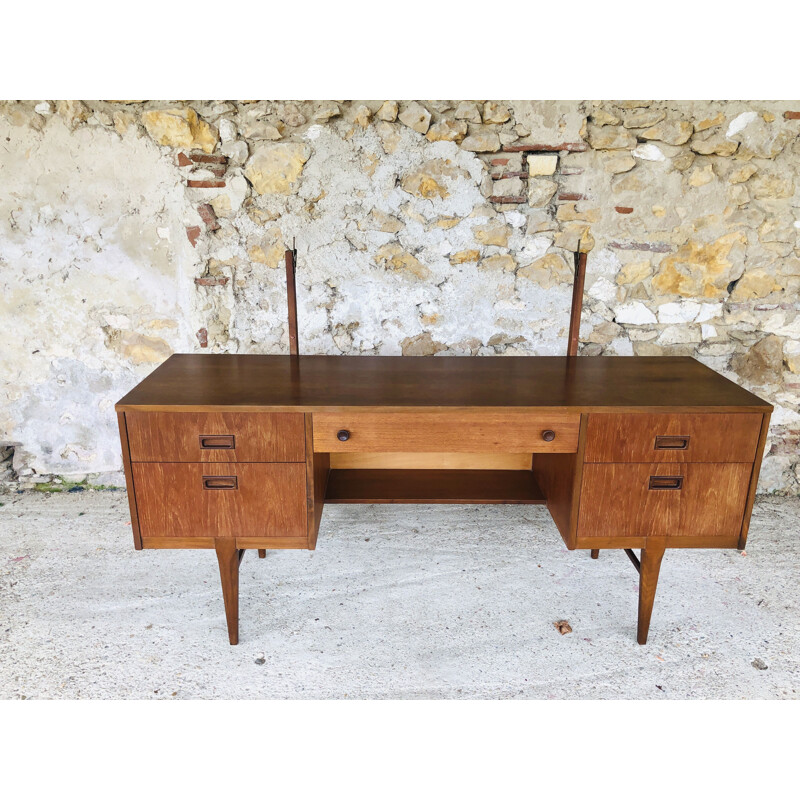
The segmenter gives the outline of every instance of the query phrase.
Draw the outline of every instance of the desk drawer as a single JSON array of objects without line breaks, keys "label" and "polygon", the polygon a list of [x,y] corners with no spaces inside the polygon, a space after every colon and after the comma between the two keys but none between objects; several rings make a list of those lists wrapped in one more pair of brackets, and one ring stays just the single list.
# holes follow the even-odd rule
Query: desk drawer
[{"label": "desk drawer", "polygon": [[569,413],[536,414],[516,412],[465,413],[461,412],[369,413],[318,413],[313,416],[314,451],[338,453],[453,452],[476,453],[484,452],[523,453],[543,452],[560,453],[577,451],[580,415]]},{"label": "desk drawer", "polygon": [[589,415],[585,456],[586,462],[754,462],[763,415],[757,413],[659,414],[594,414]]},{"label": "desk drawer", "polygon": [[690,464],[584,464],[577,537],[674,536],[711,536],[732,537],[738,535],[741,529],[752,466],[746,463],[694,463]]},{"label": "desk drawer", "polygon": [[262,464],[213,464],[135,463],[132,468],[141,537],[306,537],[306,504],[305,465],[288,463]]},{"label": "desk drawer", "polygon": [[304,415],[300,413],[170,412],[125,412],[131,458],[132,462],[305,462]]}]

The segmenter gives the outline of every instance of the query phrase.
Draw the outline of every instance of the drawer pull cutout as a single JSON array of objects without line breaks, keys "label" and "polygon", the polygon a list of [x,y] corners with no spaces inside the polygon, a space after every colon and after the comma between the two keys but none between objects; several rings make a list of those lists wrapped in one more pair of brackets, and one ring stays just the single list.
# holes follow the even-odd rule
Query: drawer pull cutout
[{"label": "drawer pull cutout", "polygon": [[683,476],[650,476],[649,481],[649,490],[679,490],[682,488],[683,480]]},{"label": "drawer pull cutout", "polygon": [[654,447],[655,450],[687,450],[689,445],[690,437],[688,436],[656,436]]},{"label": "drawer pull cutout", "polygon": [[203,476],[202,481],[204,490],[234,490],[238,489],[238,476]]},{"label": "drawer pull cutout", "polygon": [[553,442],[556,437],[556,433],[552,430],[544,430],[542,433],[542,439],[546,442]]},{"label": "drawer pull cutout", "polygon": [[235,435],[200,435],[199,440],[201,449],[215,450],[228,449],[235,449]]},{"label": "drawer pull cutout", "polygon": [[344,429],[338,431],[337,435],[337,439],[342,442],[345,442],[349,440],[351,435],[349,431]]}]

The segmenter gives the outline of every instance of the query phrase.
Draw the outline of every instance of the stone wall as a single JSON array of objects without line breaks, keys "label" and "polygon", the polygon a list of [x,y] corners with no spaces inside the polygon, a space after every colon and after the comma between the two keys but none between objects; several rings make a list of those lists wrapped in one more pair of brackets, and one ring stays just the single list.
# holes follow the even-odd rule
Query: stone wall
[{"label": "stone wall", "polygon": [[16,487],[119,483],[120,458],[113,403],[172,352],[288,352],[282,253],[296,236],[301,353],[506,356],[565,353],[574,249],[590,248],[580,354],[587,356],[689,354],[776,404],[760,490],[797,493],[800,473],[800,319],[798,315],[800,198],[800,104],[775,102],[533,102],[529,101],[57,102],[0,103],[0,317],[4,326],[0,356],[0,482]]}]

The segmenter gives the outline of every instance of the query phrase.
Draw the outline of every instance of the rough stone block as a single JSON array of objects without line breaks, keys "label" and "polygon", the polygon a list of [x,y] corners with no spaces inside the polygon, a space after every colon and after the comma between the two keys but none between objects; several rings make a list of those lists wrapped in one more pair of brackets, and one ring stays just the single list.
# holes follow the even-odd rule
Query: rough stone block
[{"label": "rough stone block", "polygon": [[554,175],[558,167],[558,155],[554,154],[532,154],[527,157],[528,174],[531,176],[549,176]]}]

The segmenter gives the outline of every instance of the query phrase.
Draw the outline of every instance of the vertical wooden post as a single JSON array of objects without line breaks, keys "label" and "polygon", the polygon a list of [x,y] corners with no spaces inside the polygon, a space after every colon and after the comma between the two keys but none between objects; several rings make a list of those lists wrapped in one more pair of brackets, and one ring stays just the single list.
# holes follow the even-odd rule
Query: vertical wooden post
[{"label": "vertical wooden post", "polygon": [[583,252],[575,252],[574,256],[575,268],[574,273],[573,290],[568,342],[567,356],[577,356],[579,333],[581,319],[585,277],[587,254]]},{"label": "vertical wooden post", "polygon": [[296,264],[296,250],[285,250],[285,258],[287,289],[288,319],[290,355],[298,355],[298,336],[297,313],[296,290],[295,278]]}]

